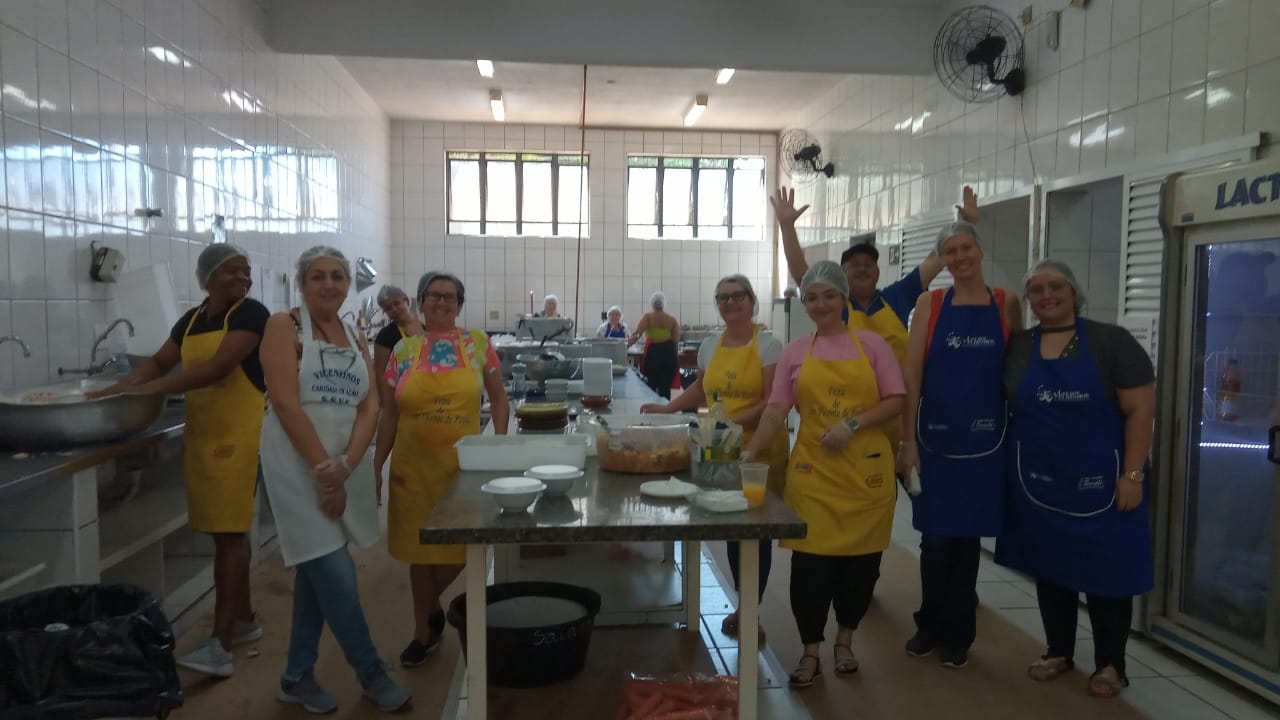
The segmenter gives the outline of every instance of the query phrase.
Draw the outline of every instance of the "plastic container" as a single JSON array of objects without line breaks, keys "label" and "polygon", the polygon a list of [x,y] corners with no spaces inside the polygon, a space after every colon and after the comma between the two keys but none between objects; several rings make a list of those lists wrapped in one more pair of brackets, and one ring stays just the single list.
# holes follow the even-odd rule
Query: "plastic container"
[{"label": "plastic container", "polygon": [[[489,682],[495,685],[515,688],[540,686],[564,681],[580,672],[585,663],[595,617],[600,608],[601,596],[587,588],[567,584],[546,582],[514,582],[496,584],[486,588],[487,673]],[[466,596],[463,592],[449,604],[447,620],[459,632],[464,658],[468,650],[466,626]]]},{"label": "plastic container", "polygon": [[681,416],[644,415],[609,415],[596,417],[601,426],[597,433],[597,454],[601,468],[614,472],[636,474],[667,474],[690,469],[691,454],[688,436],[688,418]]},{"label": "plastic container", "polygon": [[455,444],[458,455],[460,469],[464,471],[525,471],[537,465],[562,464],[583,468],[586,461],[588,438],[572,434],[557,434],[553,435],[472,435],[461,438]]}]

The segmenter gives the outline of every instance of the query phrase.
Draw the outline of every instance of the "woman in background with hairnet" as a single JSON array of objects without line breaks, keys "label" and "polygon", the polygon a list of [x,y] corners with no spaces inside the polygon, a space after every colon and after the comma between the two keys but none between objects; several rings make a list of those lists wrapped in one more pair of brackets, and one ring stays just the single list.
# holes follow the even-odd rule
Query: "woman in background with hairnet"
[{"label": "woman in background with hairnet", "polygon": [[791,687],[808,687],[821,672],[820,646],[832,607],[839,625],[831,654],[837,675],[856,673],[860,666],[852,650],[853,634],[868,609],[879,573],[881,557],[890,540],[896,494],[893,451],[885,429],[901,411],[905,392],[901,371],[889,344],[877,334],[847,327],[843,318],[848,306],[849,284],[843,269],[832,261],[820,261],[810,266],[801,281],[801,296],[805,310],[816,326],[813,334],[789,343],[777,361],[771,393],[754,435],[742,455],[747,462],[768,448],[777,433],[785,433],[785,416],[794,405],[800,416],[800,425],[787,469],[783,499],[809,527],[805,538],[780,541],[783,547],[792,549],[790,599],[804,652],[790,676]]},{"label": "woman in background with hairnet", "polygon": [[648,386],[663,398],[670,399],[673,382],[678,369],[678,350],[680,339],[680,327],[677,319],[665,311],[666,296],[661,292],[655,292],[651,297],[651,312],[644,314],[633,332],[627,339],[627,346],[631,347],[641,336],[646,339],[643,360],[643,370]]},{"label": "woman in background with hairnet", "polygon": [[[424,326],[411,310],[411,300],[401,288],[390,284],[382,286],[377,295],[377,302],[389,321],[385,327],[375,336],[374,345],[373,366],[376,373],[381,374],[386,370],[391,353],[400,340],[407,337],[419,336],[425,333]],[[383,468],[390,454],[390,448],[376,447],[375,452],[374,468],[375,480],[375,491],[379,504],[381,503],[383,480]],[[378,382],[377,386],[382,408],[387,406],[387,394],[390,390],[386,383]]]},{"label": "woman in background with hairnet", "polygon": [[[211,534],[215,542],[214,571],[215,601],[212,636],[177,661],[182,667],[226,678],[233,673],[233,646],[258,640],[263,634],[250,602],[249,573],[251,551],[248,535],[253,521],[255,488],[259,474],[259,437],[263,420],[265,382],[258,351],[270,313],[265,306],[248,296],[253,279],[247,251],[226,243],[208,245],[198,257],[195,275],[208,297],[178,320],[162,347],[117,384],[101,393],[185,393],[184,476],[188,498],[188,524],[193,530]],[[181,363],[181,371],[168,372]]]},{"label": "woman in background with hairnet", "polygon": [[1135,596],[1153,588],[1153,567],[1145,476],[1155,410],[1154,369],[1147,353],[1125,328],[1080,317],[1084,297],[1069,265],[1045,259],[1025,276],[1026,297],[1040,325],[1011,337],[1004,367],[1004,382],[1011,409],[1009,473],[1003,534],[998,538],[995,561],[1033,576],[1048,649],[1027,671],[1038,682],[1052,679],[1073,668],[1079,594],[1086,593],[1094,643],[1095,668],[1087,687],[1091,696],[1114,697],[1128,682],[1125,672],[1125,649]]}]

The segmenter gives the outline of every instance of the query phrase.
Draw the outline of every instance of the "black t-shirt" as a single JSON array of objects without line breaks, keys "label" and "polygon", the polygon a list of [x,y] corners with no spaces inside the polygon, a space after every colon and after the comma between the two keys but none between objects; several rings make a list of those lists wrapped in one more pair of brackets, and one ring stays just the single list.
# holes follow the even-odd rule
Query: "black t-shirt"
[{"label": "black t-shirt", "polygon": [[374,344],[390,350],[394,350],[395,345],[401,340],[403,336],[398,326],[393,322],[387,324],[375,337]]},{"label": "black t-shirt", "polygon": [[[1154,382],[1154,369],[1148,353],[1127,330],[1120,326],[1084,319],[1084,334],[1093,360],[1108,396],[1115,397],[1115,390],[1136,388]],[[1014,333],[1009,342],[1005,361],[1004,384],[1008,398],[1014,398],[1021,385],[1033,351],[1031,329]],[[1078,341],[1074,337],[1064,349],[1061,358],[1079,357]]]},{"label": "black t-shirt", "polygon": [[[227,312],[211,316],[203,311],[204,303],[184,314],[172,328],[170,337],[180,348],[188,331],[188,324],[192,322],[193,314],[199,313],[189,331],[190,335],[219,331],[223,328],[225,317],[228,332],[237,330],[252,332],[258,336],[260,341],[271,313],[263,304],[251,298],[246,298],[227,319]],[[259,355],[259,348],[255,347],[241,362],[241,367],[252,384],[264,393],[266,389],[264,375]]]}]

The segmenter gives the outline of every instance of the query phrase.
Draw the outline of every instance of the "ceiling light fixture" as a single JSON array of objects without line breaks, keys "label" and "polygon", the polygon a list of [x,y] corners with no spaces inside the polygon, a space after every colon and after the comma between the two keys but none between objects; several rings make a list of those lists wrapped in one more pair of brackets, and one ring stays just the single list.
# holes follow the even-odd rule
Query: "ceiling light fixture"
[{"label": "ceiling light fixture", "polygon": [[490,89],[490,102],[493,118],[497,122],[505,122],[505,109],[501,91],[498,89]]},{"label": "ceiling light fixture", "polygon": [[708,95],[701,94],[696,96],[694,101],[685,114],[683,125],[687,127],[694,125],[706,109],[708,102]]},{"label": "ceiling light fixture", "polygon": [[717,84],[722,85],[728,84],[736,72],[734,68],[722,68],[717,72],[715,80]]},{"label": "ceiling light fixture", "polygon": [[494,74],[494,65],[491,60],[483,59],[478,59],[476,62],[479,73],[484,79],[493,78]]}]

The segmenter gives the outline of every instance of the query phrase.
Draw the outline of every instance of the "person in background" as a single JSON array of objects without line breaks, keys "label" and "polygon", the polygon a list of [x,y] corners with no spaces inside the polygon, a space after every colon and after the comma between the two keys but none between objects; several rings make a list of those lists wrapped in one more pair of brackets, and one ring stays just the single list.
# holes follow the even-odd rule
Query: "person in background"
[{"label": "person in background", "polygon": [[451,273],[434,271],[423,275],[418,284],[418,302],[424,316],[425,335],[402,338],[394,349],[383,379],[390,387],[377,436],[378,449],[391,453],[388,511],[388,544],[391,556],[409,564],[414,615],[413,637],[399,657],[404,667],[421,666],[440,646],[446,619],[439,598],[465,566],[465,547],[458,545],[422,545],[417,536],[436,501],[460,469],[454,443],[463,436],[481,433],[482,396],[488,394],[495,434],[507,434],[509,409],[498,357],[483,329],[463,329],[456,326],[466,296],[463,282]]},{"label": "person in background", "polygon": [[1033,576],[1048,650],[1027,669],[1037,682],[1052,679],[1073,668],[1079,594],[1086,593],[1094,643],[1095,669],[1088,682],[1090,695],[1114,698],[1127,683],[1125,653],[1134,597],[1150,590],[1154,584],[1146,479],[1155,409],[1154,369],[1147,353],[1125,328],[1080,317],[1085,298],[1069,265],[1045,259],[1028,272],[1024,285],[1030,307],[1040,324],[1011,337],[1004,367],[1004,386],[1011,405],[1009,473],[1004,528],[996,546],[996,562]]},{"label": "person in background", "polygon": [[535,317],[552,318],[562,317],[558,312],[559,298],[553,294],[548,294],[544,299],[544,305],[543,310],[539,313],[535,313]]},{"label": "person in background", "polygon": [[854,674],[860,667],[851,647],[853,634],[869,606],[879,573],[882,552],[889,545],[896,495],[893,453],[885,428],[902,410],[905,390],[900,369],[887,342],[875,334],[846,326],[843,316],[850,295],[845,272],[830,260],[812,264],[800,284],[805,311],[817,326],[812,336],[796,339],[785,348],[776,367],[773,388],[755,433],[743,454],[743,461],[752,461],[780,435],[785,436],[785,416],[794,405],[800,414],[800,425],[787,469],[784,500],[809,527],[805,539],[781,541],[782,546],[792,549],[790,600],[804,650],[790,680],[792,687],[808,687],[821,672],[820,645],[832,606],[839,626],[832,653],[837,674]]},{"label": "person in background", "polygon": [[[222,243],[207,245],[196,260],[196,280],[208,297],[178,320],[162,347],[115,385],[91,396],[115,394],[185,393],[184,472],[190,529],[212,535],[214,542],[214,613],[212,634],[190,653],[177,659],[179,666],[218,677],[231,677],[234,669],[231,647],[259,640],[264,632],[251,606],[249,576],[251,552],[248,534],[253,524],[256,486],[259,475],[259,437],[263,420],[265,383],[258,351],[270,313],[265,306],[248,296],[253,280],[247,252],[235,245]],[[169,372],[181,362],[181,371]]]},{"label": "person in background", "polygon": [[[373,366],[378,375],[385,371],[394,346],[403,338],[422,335],[425,331],[424,326],[411,310],[411,300],[401,288],[391,285],[383,285],[377,296],[377,302],[389,321],[385,327],[375,336],[374,345]],[[381,504],[383,481],[382,470],[390,454],[390,448],[375,447],[375,493],[379,504]],[[386,394],[391,390],[384,382],[376,382],[381,407],[387,406]]]},{"label": "person in background", "polygon": [[262,432],[262,444],[274,450],[263,455],[263,476],[276,524],[284,565],[295,568],[291,633],[286,662],[277,693],[279,701],[301,705],[312,714],[336,711],[338,701],[316,681],[314,671],[322,629],[327,623],[368,698],[384,711],[396,711],[411,701],[411,695],[388,675],[375,649],[360,601],[355,565],[348,550],[349,542],[365,548],[378,541],[380,530],[368,449],[378,422],[379,399],[370,382],[375,376],[365,339],[337,315],[350,292],[350,264],[339,250],[319,245],[303,253],[298,262],[296,283],[303,300],[299,308],[270,317],[261,348],[270,401]]},{"label": "person in background", "polygon": [[613,305],[607,312],[607,319],[598,328],[596,334],[596,338],[611,338],[626,339],[628,334],[626,325],[622,321],[623,313],[619,306]]},{"label": "person in background", "polygon": [[905,376],[907,392],[898,469],[903,478],[918,470],[922,492],[912,497],[914,527],[921,532],[921,606],[915,617],[917,632],[906,644],[907,654],[925,657],[940,645],[942,665],[949,668],[963,668],[976,635],[976,583],[980,557],[980,537],[999,535],[1003,514],[1005,467],[1004,444],[1007,412],[1002,380],[1005,347],[1010,332],[1022,329],[1018,294],[998,288],[994,292],[986,286],[982,268],[983,251],[973,225],[958,221],[940,229],[936,249],[954,279],[954,287],[922,294],[916,304],[910,330]]},{"label": "person in background", "polygon": [[[759,306],[752,284],[744,275],[734,274],[722,278],[716,286],[714,299],[725,328],[723,333],[703,339],[698,351],[699,376],[695,382],[674,400],[664,405],[648,404],[641,407],[641,413],[670,413],[690,411],[719,399],[733,422],[744,427],[743,445],[750,442],[773,387],[775,367],[782,352],[782,343],[753,322]],[[770,465],[768,489],[781,497],[785,481],[788,451],[787,433],[776,433],[772,442],[760,452],[759,461]],[[762,600],[771,568],[772,541],[760,540],[759,593]],[[740,548],[738,542],[727,542],[727,554],[735,589],[740,581]],[[721,630],[727,635],[735,637],[740,627],[736,610],[724,619]]]},{"label": "person in background", "polygon": [[633,332],[627,339],[628,348],[642,336],[647,339],[643,359],[643,369],[647,385],[663,398],[670,399],[673,381],[678,370],[678,350],[680,335],[680,327],[677,319],[665,311],[665,294],[656,291],[651,297],[651,312],[644,314]]}]

